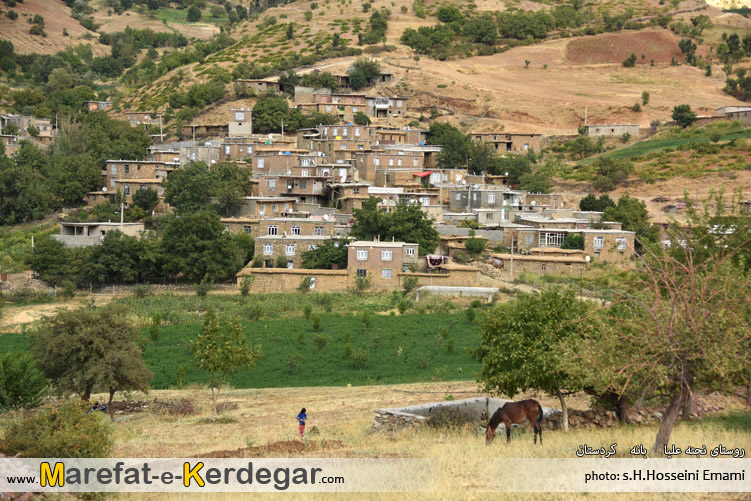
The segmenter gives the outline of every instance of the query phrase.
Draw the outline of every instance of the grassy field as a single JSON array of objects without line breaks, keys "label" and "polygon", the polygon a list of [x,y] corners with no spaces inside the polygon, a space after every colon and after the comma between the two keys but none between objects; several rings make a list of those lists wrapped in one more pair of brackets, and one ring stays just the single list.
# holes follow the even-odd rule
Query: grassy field
[{"label": "grassy field", "polygon": [[[228,378],[230,383],[235,388],[248,388],[357,385],[380,383],[400,383],[448,379],[453,380],[472,379],[479,366],[467,352],[477,346],[478,322],[470,323],[464,313],[414,314],[400,315],[372,315],[367,324],[363,322],[363,315],[322,315],[320,330],[315,332],[312,321],[302,318],[268,319],[242,322],[248,340],[261,345],[263,356],[253,371],[242,370]],[[208,381],[208,374],[195,366],[190,350],[190,341],[200,333],[201,324],[193,323],[161,327],[156,341],[149,339],[147,328],[142,331],[145,342],[145,360],[153,373],[152,388],[161,389]],[[22,333],[0,335],[0,352],[26,350],[26,341]]]},{"label": "grassy field", "polygon": [[695,129],[694,131],[665,138],[642,141],[633,144],[595,157],[588,158],[580,162],[580,164],[589,164],[602,157],[617,159],[627,159],[632,160],[638,157],[670,148],[675,148],[693,143],[709,142],[712,135],[718,133],[720,141],[729,141],[735,139],[751,138],[751,129],[738,129],[730,130],[726,128],[709,128]]}]

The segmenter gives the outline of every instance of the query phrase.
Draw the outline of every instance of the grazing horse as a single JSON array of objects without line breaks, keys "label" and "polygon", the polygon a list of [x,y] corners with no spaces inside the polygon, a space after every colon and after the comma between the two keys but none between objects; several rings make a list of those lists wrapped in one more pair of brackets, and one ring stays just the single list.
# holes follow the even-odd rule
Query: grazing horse
[{"label": "grazing horse", "polygon": [[537,436],[539,433],[540,439],[540,443],[542,446],[542,430],[541,426],[543,415],[543,411],[541,405],[536,400],[530,399],[517,402],[508,402],[498,409],[492,416],[486,428],[486,446],[492,442],[496,435],[495,430],[502,421],[506,429],[507,442],[510,442],[510,434],[511,424],[522,424],[526,420],[533,425],[534,433],[534,443],[537,444]]}]

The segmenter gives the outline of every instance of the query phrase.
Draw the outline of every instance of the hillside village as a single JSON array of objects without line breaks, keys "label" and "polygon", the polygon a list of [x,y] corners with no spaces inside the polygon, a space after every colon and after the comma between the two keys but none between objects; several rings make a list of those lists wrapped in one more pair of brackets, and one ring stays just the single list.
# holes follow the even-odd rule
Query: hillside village
[{"label": "hillside village", "polygon": [[[261,458],[460,457],[483,459],[572,457],[583,443],[650,443],[649,457],[663,458],[670,443],[742,446],[749,441],[751,322],[751,10],[733,3],[692,0],[517,2],[403,0],[356,3],[345,0],[2,0],[0,7],[0,456]],[[499,417],[506,404],[525,404],[521,422]],[[467,497],[489,490],[481,481],[466,477]],[[490,445],[501,420],[509,443]],[[443,496],[459,492],[438,481]],[[435,478],[458,479],[453,469]]]}]

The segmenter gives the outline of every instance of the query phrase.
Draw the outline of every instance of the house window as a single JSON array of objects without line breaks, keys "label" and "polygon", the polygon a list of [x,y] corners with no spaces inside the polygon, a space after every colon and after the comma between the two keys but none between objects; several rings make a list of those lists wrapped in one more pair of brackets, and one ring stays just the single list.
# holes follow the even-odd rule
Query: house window
[{"label": "house window", "polygon": [[375,166],[379,166],[380,164],[380,159],[376,158],[374,160],[374,164]]},{"label": "house window", "polygon": [[259,158],[257,164],[259,169],[263,169],[264,167],[264,163],[265,159],[261,158]]},{"label": "house window", "polygon": [[390,269],[382,269],[381,272],[381,277],[384,279],[391,279],[392,277],[392,270]]},{"label": "house window", "polygon": [[566,233],[557,233],[541,232],[539,238],[539,245],[542,247],[561,247],[565,239]]},{"label": "house window", "polygon": [[129,185],[125,185],[124,188],[124,193],[125,195],[129,195],[130,191],[130,189]]},{"label": "house window", "polygon": [[295,254],[295,244],[287,244],[286,247],[286,255],[289,256],[294,256]]},{"label": "house window", "polygon": [[624,237],[616,237],[616,245],[618,250],[625,250],[626,248],[626,238]]},{"label": "house window", "polygon": [[113,187],[113,189],[116,185],[116,180],[113,178],[111,181],[111,187]]},{"label": "house window", "polygon": [[299,188],[303,190],[307,189],[307,180],[300,180],[299,183]]},{"label": "house window", "polygon": [[360,134],[360,130],[361,129],[357,128],[355,130],[355,135],[356,137],[360,137],[361,133]]},{"label": "house window", "polygon": [[247,154],[250,155],[252,154],[253,147],[252,146],[248,146],[247,149]]},{"label": "house window", "polygon": [[529,149],[529,145],[528,143],[524,143],[523,147],[524,151],[528,151]]},{"label": "house window", "polygon": [[129,165],[126,164],[124,167],[124,170],[125,174],[128,174],[130,169],[129,170]]},{"label": "house window", "polygon": [[596,250],[600,250],[603,248],[604,244],[604,238],[602,237],[595,237],[594,240],[594,249]]},{"label": "house window", "polygon": [[141,165],[139,164],[137,164],[137,171],[140,171],[141,169]]},{"label": "house window", "polygon": [[357,269],[356,272],[356,276],[360,278],[365,278],[367,274],[367,270],[363,269]]},{"label": "house window", "polygon": [[382,261],[391,261],[392,259],[392,250],[383,250],[382,253]]},{"label": "house window", "polygon": [[309,175],[309,170],[305,169],[304,168],[301,172],[301,175],[304,177],[308,177]]},{"label": "house window", "polygon": [[414,256],[415,254],[416,249],[413,247],[408,247],[406,250],[406,255],[409,256]]},{"label": "house window", "polygon": [[272,191],[276,189],[275,184],[276,179],[268,179],[267,181],[269,190],[273,190]]},{"label": "house window", "polygon": [[348,133],[348,129],[346,127],[342,129],[342,135],[343,137],[347,137]]},{"label": "house window", "polygon": [[272,255],[273,253],[273,247],[271,243],[264,243],[263,246],[263,254],[266,255]]},{"label": "house window", "polygon": [[393,166],[394,165],[394,161],[393,158],[390,158],[389,161],[389,166]]},{"label": "house window", "polygon": [[278,234],[278,226],[276,225],[269,225],[268,228],[268,235],[277,236]]},{"label": "house window", "polygon": [[488,196],[488,204],[495,204],[495,193],[489,193]]},{"label": "house window", "polygon": [[458,192],[455,196],[455,200],[459,201],[460,199],[461,201],[461,194],[459,193]]},{"label": "house window", "polygon": [[338,128],[334,128],[333,130],[333,134],[334,136],[338,136]]},{"label": "house window", "polygon": [[275,202],[272,206],[272,212],[277,212],[278,210],[278,204],[276,203]]},{"label": "house window", "polygon": [[400,159],[402,158],[398,159],[397,164],[398,166],[402,166],[402,159]]},{"label": "house window", "polygon": [[243,112],[235,112],[235,121],[241,122],[245,120],[245,113]]},{"label": "house window", "polygon": [[289,269],[293,269],[294,267],[294,262],[291,260],[290,259],[287,263],[287,268]]},{"label": "house window", "polygon": [[225,155],[230,155],[231,149],[230,145],[225,145]]},{"label": "house window", "polygon": [[292,226],[291,229],[291,234],[294,235],[301,235],[301,227],[299,226]]},{"label": "house window", "polygon": [[323,226],[315,226],[314,229],[314,235],[320,236],[324,235],[324,230]]},{"label": "house window", "polygon": [[486,220],[492,220],[493,216],[492,213],[488,212],[487,214],[486,212]]},{"label": "house window", "polygon": [[259,215],[261,215],[261,216],[265,215],[265,205],[263,204],[262,203],[259,207]]},{"label": "house window", "polygon": [[540,268],[541,272],[546,272],[546,265],[545,263],[541,263]]},{"label": "house window", "polygon": [[531,234],[527,234],[526,237],[526,246],[528,247],[532,247],[533,243],[533,235]]},{"label": "house window", "polygon": [[366,261],[368,258],[368,250],[366,249],[358,249],[357,252],[357,260],[360,261]]},{"label": "house window", "polygon": [[245,233],[250,234],[252,231],[252,227],[250,226],[244,226],[243,229]]},{"label": "house window", "polygon": [[358,188],[354,188],[353,190],[353,194],[356,195],[360,193],[360,189]]},{"label": "house window", "polygon": [[307,248],[309,252],[310,251],[317,249],[317,245],[315,244],[309,244]]}]

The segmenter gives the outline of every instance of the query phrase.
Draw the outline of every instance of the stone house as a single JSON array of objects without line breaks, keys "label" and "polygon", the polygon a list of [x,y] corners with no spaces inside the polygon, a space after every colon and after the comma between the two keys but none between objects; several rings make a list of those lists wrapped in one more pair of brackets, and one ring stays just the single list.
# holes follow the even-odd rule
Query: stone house
[{"label": "stone house", "polygon": [[259,93],[276,92],[280,92],[280,86],[279,81],[267,79],[237,79],[235,82],[241,86],[245,87],[247,89],[252,89]]},{"label": "stone house", "polygon": [[252,120],[252,108],[231,108],[228,112],[228,137],[247,137],[252,136],[253,131]]},{"label": "stone house", "polygon": [[311,250],[332,237],[329,235],[290,235],[279,234],[275,235],[263,235],[255,238],[255,256],[261,256],[264,262],[264,266],[268,268],[275,268],[278,256],[284,256],[287,262],[287,268],[300,268],[302,265],[302,256],[304,252]]},{"label": "stone house", "polygon": [[377,289],[392,289],[399,288],[399,285],[394,286],[395,281],[398,285],[398,277],[399,273],[407,271],[409,266],[418,262],[418,245],[413,243],[395,242],[361,241],[355,241],[348,246],[348,265],[347,269],[350,275],[361,278],[369,278],[373,287]]},{"label": "stone house", "polygon": [[280,217],[286,214],[298,213],[298,199],[294,197],[280,197],[258,196],[244,197],[242,204],[234,215],[236,217],[242,217],[259,219],[265,217]]},{"label": "stone house", "polygon": [[121,180],[164,179],[176,168],[174,162],[159,161],[151,160],[107,160],[103,176],[104,186],[109,190],[116,187],[116,181]]},{"label": "stone house", "polygon": [[616,124],[612,125],[587,125],[587,135],[591,137],[621,137],[628,133],[633,138],[639,137],[640,127],[638,124],[634,125],[630,124]]},{"label": "stone house", "polygon": [[493,133],[470,133],[473,140],[487,143],[493,145],[496,150],[501,153],[507,152],[512,153],[526,153],[531,151],[535,153],[539,153],[543,146],[543,138],[542,134],[523,133],[504,133],[497,132]]}]

